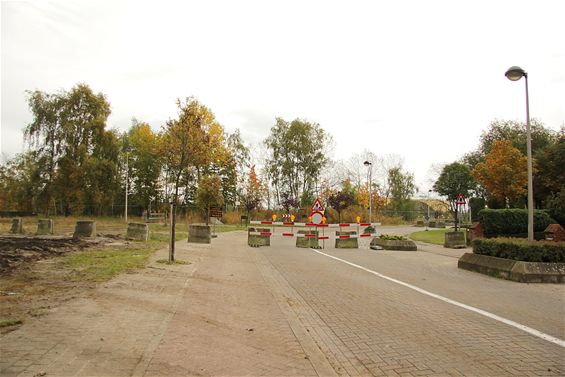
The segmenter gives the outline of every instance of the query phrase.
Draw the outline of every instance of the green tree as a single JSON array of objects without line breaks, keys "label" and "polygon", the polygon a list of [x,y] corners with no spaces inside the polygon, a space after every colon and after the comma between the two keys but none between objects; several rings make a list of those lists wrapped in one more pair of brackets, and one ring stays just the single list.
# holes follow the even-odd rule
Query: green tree
[{"label": "green tree", "polygon": [[331,137],[318,124],[298,119],[288,122],[281,118],[276,118],[276,124],[271,129],[271,135],[264,141],[270,154],[265,163],[269,178],[274,186],[278,204],[280,203],[282,193],[288,191],[290,197],[301,199],[303,206],[314,195],[317,182],[319,181],[321,171],[328,161],[324,151],[324,146],[331,142]]},{"label": "green tree", "polygon": [[476,187],[476,183],[471,175],[471,170],[467,165],[457,162],[445,165],[439,177],[433,185],[433,190],[442,195],[446,196],[449,203],[450,209],[454,214],[456,225],[458,218],[458,207],[456,203],[459,194],[463,194],[465,198],[469,197],[471,193]]},{"label": "green tree", "polygon": [[388,169],[387,179],[388,193],[387,198],[389,198],[388,209],[394,212],[394,214],[400,213],[405,220],[409,220],[413,217],[412,213],[415,209],[415,203],[411,202],[411,198],[417,190],[417,188],[414,182],[414,178],[413,174],[407,172],[403,172],[400,166],[399,166]]},{"label": "green tree", "polygon": [[214,206],[223,206],[224,202],[224,199],[221,191],[222,187],[221,179],[217,176],[205,176],[200,180],[196,194],[196,203],[199,208],[205,210],[206,214],[206,223],[208,226],[209,220],[210,208]]},{"label": "green tree", "polygon": [[179,194],[180,187],[186,187],[186,182],[195,178],[194,171],[199,171],[206,160],[205,156],[207,144],[207,139],[206,130],[215,120],[213,115],[208,108],[201,104],[193,97],[189,97],[183,102],[177,99],[178,115],[178,119],[173,119],[168,121],[163,129],[163,142],[161,145],[161,154],[164,159],[165,165],[168,175],[168,179],[172,184],[172,198],[173,203],[178,204]]},{"label": "green tree", "polygon": [[563,190],[565,186],[565,171],[564,167],[565,155],[565,130],[561,129],[561,134],[557,141],[538,154],[536,160],[536,173],[534,177],[534,192],[536,203],[540,204],[544,204],[553,196]]},{"label": "green tree", "polygon": [[160,153],[161,147],[161,136],[157,133],[153,132],[149,124],[132,119],[132,125],[125,136],[124,144],[127,151],[128,167],[129,169],[128,176],[132,178],[132,184],[129,190],[132,194],[132,202],[145,209],[149,209],[152,205],[157,206],[160,199],[160,191],[159,179],[163,163],[162,157]]},{"label": "green tree", "polygon": [[548,211],[550,216],[554,219],[560,224],[565,227],[565,186],[563,185],[559,191],[549,196],[547,200],[547,205]]},{"label": "green tree", "polygon": [[346,180],[347,181],[342,182],[342,187],[340,191],[334,192],[329,195],[328,199],[328,203],[332,208],[338,212],[338,220],[341,224],[341,214],[343,210],[349,207],[354,204],[356,200],[355,193],[355,189],[352,185],[350,181]]},{"label": "green tree", "polygon": [[[241,136],[239,129],[236,129],[233,133],[228,135],[226,139],[228,149],[233,159],[233,163],[235,164],[235,174],[236,178],[235,183],[235,196],[234,200],[246,201],[245,194],[248,175],[248,171],[250,167],[250,150],[245,144]],[[230,200],[226,201],[230,203]]]},{"label": "green tree", "polygon": [[[469,165],[473,169],[477,164],[485,161],[486,157],[492,150],[495,141],[508,140],[516,150],[517,148],[522,154],[527,155],[527,137],[526,126],[524,122],[501,120],[495,120],[489,124],[489,128],[481,134],[478,150],[466,154],[463,158],[463,162]],[[532,151],[534,158],[547,147],[555,143],[558,137],[557,132],[547,128],[542,123],[533,118],[530,123],[531,129]]]},{"label": "green tree", "polygon": [[[25,135],[31,149],[36,154],[39,173],[38,178],[41,188],[39,196],[40,206],[46,213],[50,212],[53,197],[59,201],[61,211],[66,214],[83,212],[86,204],[99,206],[101,202],[97,198],[113,196],[113,191],[108,192],[109,184],[117,179],[115,172],[108,165],[117,164],[116,137],[105,130],[107,118],[110,114],[110,106],[103,94],[96,94],[85,84],[78,84],[68,92],[62,91],[55,94],[47,94],[40,91],[28,92],[28,103],[34,119],[26,128]],[[100,169],[106,172],[98,177],[88,169]],[[87,203],[93,199],[95,203]],[[99,182],[100,178],[105,182]]]},{"label": "green tree", "polygon": [[0,166],[0,210],[12,211],[37,212],[37,202],[41,189],[38,179],[40,172],[36,163],[37,158],[35,152],[29,151],[18,155]]}]

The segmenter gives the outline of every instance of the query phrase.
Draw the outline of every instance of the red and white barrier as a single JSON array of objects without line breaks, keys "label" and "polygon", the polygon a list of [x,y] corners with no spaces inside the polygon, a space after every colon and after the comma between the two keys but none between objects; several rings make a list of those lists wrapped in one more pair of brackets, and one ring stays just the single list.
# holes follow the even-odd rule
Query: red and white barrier
[{"label": "red and white barrier", "polygon": [[363,227],[374,226],[380,226],[382,223],[350,223],[328,224],[305,223],[289,222],[284,222],[262,221],[250,221],[250,225],[262,225],[281,226],[285,226],[308,227],[317,227],[321,228],[328,227],[326,228],[356,227],[365,226]]},{"label": "red and white barrier", "polygon": [[[305,238],[316,238],[316,235],[318,240],[326,240],[331,239],[329,235],[318,235],[318,236],[314,233],[300,234],[286,233],[278,234],[274,234],[271,232],[249,232],[249,235],[262,236],[267,236],[271,237],[275,236]],[[378,235],[375,233],[364,233],[359,235],[343,235],[335,236],[336,239],[365,238],[368,237],[374,237]],[[331,237],[334,237],[333,234]]]}]

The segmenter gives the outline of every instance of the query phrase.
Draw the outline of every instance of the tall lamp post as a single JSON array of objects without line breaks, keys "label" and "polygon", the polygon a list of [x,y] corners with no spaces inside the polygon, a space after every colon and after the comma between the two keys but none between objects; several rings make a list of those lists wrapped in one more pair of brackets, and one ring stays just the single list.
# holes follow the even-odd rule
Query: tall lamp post
[{"label": "tall lamp post", "polygon": [[527,138],[527,163],[528,185],[528,242],[534,242],[533,221],[533,195],[532,162],[531,137],[530,123],[529,106],[528,78],[528,74],[521,68],[517,66],[512,66],[506,71],[505,76],[512,81],[519,81],[523,76],[525,80],[526,98],[526,114],[527,120],[526,124]]},{"label": "tall lamp post", "polygon": [[368,167],[369,171],[369,222],[371,225],[372,221],[372,163],[368,161],[364,161],[364,165]]},{"label": "tall lamp post", "polygon": [[129,175],[128,177],[129,171],[129,158],[128,151],[126,151],[126,167],[125,186],[125,206],[124,213],[125,221],[127,224],[128,220],[128,183]]}]

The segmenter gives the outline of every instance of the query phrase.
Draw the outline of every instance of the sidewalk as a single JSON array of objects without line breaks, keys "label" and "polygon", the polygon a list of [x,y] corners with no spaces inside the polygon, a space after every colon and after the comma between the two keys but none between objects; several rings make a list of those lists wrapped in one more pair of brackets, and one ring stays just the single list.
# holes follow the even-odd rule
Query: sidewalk
[{"label": "sidewalk", "polygon": [[189,244],[180,240],[176,245],[176,257],[192,264],[172,266],[154,263],[158,259],[166,258],[167,249],[159,251],[153,256],[149,267],[136,273],[123,275],[99,287],[87,298],[76,299],[53,310],[45,316],[29,321],[19,329],[0,337],[0,376],[35,376],[44,373],[48,376],[132,376],[223,375],[316,375],[315,368],[290,327],[286,315],[282,312],[278,301],[268,289],[256,264],[255,255],[246,245],[234,245],[234,235],[215,238],[214,246]]}]

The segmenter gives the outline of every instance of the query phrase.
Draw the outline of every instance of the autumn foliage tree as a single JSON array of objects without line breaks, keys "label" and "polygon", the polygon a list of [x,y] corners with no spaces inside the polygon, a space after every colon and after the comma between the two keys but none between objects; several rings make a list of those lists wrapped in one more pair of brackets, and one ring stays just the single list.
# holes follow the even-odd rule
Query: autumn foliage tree
[{"label": "autumn foliage tree", "polygon": [[245,196],[245,207],[248,213],[253,210],[259,207],[264,195],[264,188],[256,173],[255,169],[255,165],[252,165],[248,174]]},{"label": "autumn foliage tree", "polygon": [[478,163],[472,171],[472,175],[475,179],[486,191],[488,197],[503,203],[508,207],[510,203],[523,197],[527,192],[527,157],[522,154],[519,150],[513,147],[511,142],[507,140],[494,140],[491,151],[487,155],[484,162]]}]

